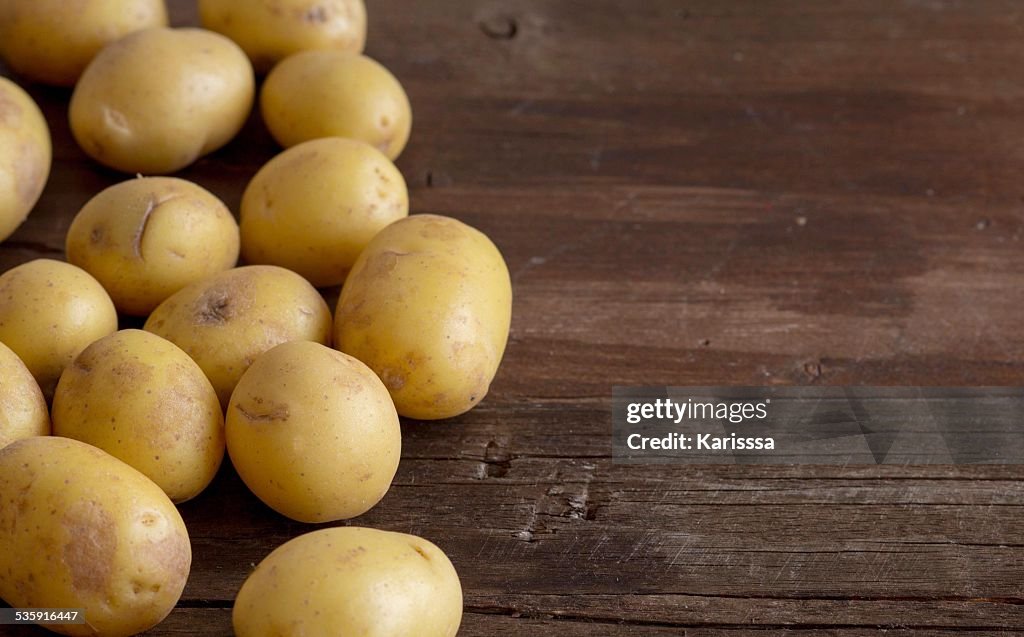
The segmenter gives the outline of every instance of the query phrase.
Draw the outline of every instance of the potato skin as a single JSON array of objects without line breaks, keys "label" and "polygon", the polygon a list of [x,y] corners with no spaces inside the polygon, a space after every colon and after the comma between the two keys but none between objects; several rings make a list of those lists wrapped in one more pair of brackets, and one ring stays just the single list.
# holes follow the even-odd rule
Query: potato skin
[{"label": "potato skin", "polygon": [[341,284],[358,256],[373,237],[384,227],[408,214],[408,195],[403,175],[381,152],[363,142],[339,138],[323,138],[302,143],[283,152],[266,164],[249,183],[242,200],[240,220],[243,254],[246,262],[278,265],[296,271],[319,288]]},{"label": "potato skin", "polygon": [[386,388],[372,371],[358,360],[312,341],[283,343],[258,357],[238,382],[227,410],[226,427],[229,456],[240,477],[259,498],[281,514],[303,522],[325,522],[351,518],[366,512],[384,497],[397,470],[401,449],[401,433],[398,416]]},{"label": "potato skin", "polygon": [[50,85],[73,86],[87,65],[100,50],[108,44],[130,33],[147,28],[166,26],[168,21],[164,0],[33,0],[4,0],[0,5],[0,54],[14,71],[32,80]]},{"label": "potato skin", "polygon": [[272,637],[285,634],[301,635],[359,635],[365,637],[454,637],[461,623],[463,598],[458,575],[447,556],[435,545],[417,536],[359,527],[342,527],[319,530],[302,535],[278,547],[259,564],[239,590],[232,613],[236,637]]},{"label": "potato skin", "polygon": [[179,512],[158,486],[136,470],[104,452],[79,441],[53,436],[22,439],[0,450],[0,597],[15,608],[83,608],[89,625],[51,625],[46,628],[67,635],[118,637],[133,635],[159,623],[170,612],[179,599],[190,570],[191,550],[188,535]]},{"label": "potato skin", "polygon": [[159,304],[184,286],[235,266],[240,248],[238,227],[230,211],[216,196],[197,185],[181,179],[162,177],[135,178],[110,186],[91,199],[76,216],[68,230],[66,248],[67,260],[91,273],[107,290],[119,311],[135,316],[147,315]]},{"label": "potato skin", "polygon": [[19,439],[35,436],[44,436],[50,433],[51,425],[45,399],[37,383],[30,372],[17,355],[4,344],[0,342],[0,449]]},{"label": "potato skin", "polygon": [[222,406],[226,406],[232,391],[244,372],[260,354],[283,342],[305,340],[326,344],[330,342],[331,314],[323,298],[304,278],[288,270],[274,266],[246,266],[226,271],[187,286],[157,307],[146,322],[144,329],[175,343],[196,362],[213,384]]},{"label": "potato skin", "polygon": [[139,330],[123,330],[98,340],[80,353],[61,376],[53,400],[53,431],[55,435],[77,439],[100,448],[140,471],[162,488],[173,502],[183,502],[199,494],[214,478],[223,458],[225,448],[223,415],[216,392],[197,364],[175,345],[153,334]]},{"label": "potato skin", "polygon": [[439,419],[455,416],[471,409],[484,397],[497,370],[507,342],[511,313],[511,286],[507,267],[497,248],[483,233],[455,219],[434,215],[414,215],[389,225],[370,242],[355,264],[342,291],[337,308],[334,332],[335,346],[365,363],[378,374],[391,393],[400,415],[420,419]]},{"label": "potato skin", "polygon": [[199,0],[198,7],[203,26],[231,38],[245,51],[258,71],[268,71],[274,64],[288,56],[308,49],[334,49],[360,53],[365,45],[367,21],[366,10],[363,0]]},{"label": "potato skin", "polygon": [[0,241],[5,240],[21,225],[37,202],[47,181],[51,167],[52,149],[48,125],[41,111],[29,95],[16,84],[4,77],[0,77]]},{"label": "potato skin", "polygon": [[130,34],[102,50],[87,67],[75,88],[70,105],[70,122],[73,135],[84,151],[98,162],[120,171],[147,174],[165,174],[184,168],[200,157],[222,147],[238,133],[250,113],[254,95],[254,72],[244,52],[224,36],[200,29],[186,28],[179,29],[155,28]]},{"label": "potato skin", "polygon": [[408,141],[412,122],[411,108],[407,95],[398,80],[382,65],[366,56],[340,51],[303,51],[283,60],[268,75],[261,90],[261,112],[269,130],[279,144],[287,148],[312,139],[335,136],[360,140],[380,150],[391,160],[398,157]]},{"label": "potato skin", "polygon": [[88,273],[73,265],[48,259],[38,259],[13,268],[0,276],[0,340],[18,355],[37,381],[45,396],[51,396],[61,373],[77,354],[92,342],[116,331],[118,323],[114,305],[101,285]]}]

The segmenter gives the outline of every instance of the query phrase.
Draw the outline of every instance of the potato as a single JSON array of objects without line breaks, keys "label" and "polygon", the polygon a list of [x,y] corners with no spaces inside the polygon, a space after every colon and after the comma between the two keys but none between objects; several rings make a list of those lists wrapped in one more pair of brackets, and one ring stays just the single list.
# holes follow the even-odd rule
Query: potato
[{"label": "potato", "polygon": [[257,358],[242,377],[232,395],[225,420],[229,456],[243,481],[264,503],[282,514],[301,522],[325,522],[351,518],[366,512],[384,497],[398,468],[401,448],[401,434],[397,412],[385,387],[371,370],[357,360],[318,343],[292,342],[279,345]]},{"label": "potato", "polygon": [[88,624],[46,626],[64,635],[115,637],[133,635],[159,623],[178,602],[189,573],[192,558],[189,538],[181,516],[160,488],[138,471],[95,447],[67,438],[48,436],[23,439],[0,450],[0,597],[14,608],[82,608]]},{"label": "potato", "polygon": [[236,135],[250,115],[254,94],[254,72],[244,52],[224,36],[204,30],[155,28],[131,34],[103,49],[86,68],[73,93],[70,106],[70,122],[73,135],[85,152],[99,162],[114,169],[132,173],[159,174],[174,172],[191,164],[198,158],[222,147]]},{"label": "potato", "polygon": [[169,298],[156,308],[145,324],[145,329],[177,344],[199,365],[214,386],[222,406],[226,406],[236,383],[256,357],[280,343],[298,340],[306,340],[326,344],[330,342],[331,314],[323,298],[305,279],[286,269],[274,266],[246,266],[223,272],[188,286]]},{"label": "potato", "polygon": [[199,0],[199,14],[204,27],[223,34],[240,45],[258,70],[265,71],[285,57],[304,50],[315,49],[336,49],[360,53],[364,48],[366,36],[366,10],[363,0],[279,0],[275,2],[244,0]]},{"label": "potato", "polygon": [[164,300],[185,286],[235,266],[239,253],[239,231],[233,216],[219,199],[198,185],[176,178],[152,177],[134,179],[111,186],[92,198],[75,217],[67,233],[66,250],[68,261],[90,272],[107,290],[119,311],[132,315],[147,315]]},{"label": "potato", "polygon": [[168,21],[167,11],[163,0],[34,0],[4,0],[0,5],[0,54],[14,71],[32,80],[51,85],[72,86],[95,55],[108,44],[130,33],[147,28],[166,26]]},{"label": "potato", "polygon": [[285,148],[313,139],[334,136],[356,139],[367,143],[382,151],[390,160],[397,158],[405,146],[411,130],[412,115],[408,98],[400,83],[386,68],[366,56],[342,51],[319,50],[298,53],[282,61],[268,74],[261,91],[261,111],[265,122],[273,137]]},{"label": "potato", "polygon": [[51,427],[45,399],[37,383],[18,356],[6,346],[0,343],[0,449],[21,438],[49,435]]},{"label": "potato", "polygon": [[51,165],[52,151],[49,129],[42,113],[31,97],[15,84],[6,78],[0,76],[0,241],[5,240],[22,224],[40,197],[49,175]]},{"label": "potato", "polygon": [[435,215],[415,215],[391,224],[377,235],[358,258],[341,293],[336,312],[334,334],[336,348],[361,360],[377,373],[388,388],[400,415],[420,419],[441,419],[461,414],[476,405],[486,394],[503,355],[510,327],[511,287],[508,270],[499,251],[483,233],[454,219]]},{"label": "potato", "polygon": [[117,315],[113,303],[103,288],[91,275],[74,265],[47,259],[39,259],[18,266],[0,275],[0,340],[18,355],[32,374],[47,397],[52,396],[53,390],[63,370],[81,350],[94,341],[117,330]]},{"label": "potato", "polygon": [[243,256],[247,262],[279,265],[297,272],[319,287],[341,284],[358,256],[375,234],[391,222],[408,215],[408,195],[404,178],[394,165],[380,152],[364,143],[340,138],[324,138],[302,143],[283,152],[262,168],[249,184],[242,199],[240,220]]},{"label": "potato", "polygon": [[278,547],[263,560],[243,584],[236,598],[232,616],[236,637],[274,637],[280,635],[358,635],[365,637],[452,637],[457,633],[462,617],[462,591],[458,576],[449,559],[437,546],[417,536],[359,527],[325,528],[302,535]]},{"label": "potato", "polygon": [[212,481],[222,461],[225,449],[223,416],[216,392],[197,364],[175,345],[153,334],[139,330],[124,330],[100,339],[81,352],[62,375],[55,392],[52,413],[54,434],[83,441],[100,448],[137,469],[160,486],[173,502],[183,502],[197,495]]}]

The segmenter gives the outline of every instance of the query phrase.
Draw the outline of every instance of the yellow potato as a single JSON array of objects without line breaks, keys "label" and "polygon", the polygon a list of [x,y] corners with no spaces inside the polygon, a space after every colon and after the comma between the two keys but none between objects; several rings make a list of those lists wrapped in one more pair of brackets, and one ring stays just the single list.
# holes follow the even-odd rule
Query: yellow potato
[{"label": "yellow potato", "polygon": [[257,69],[264,72],[281,59],[298,52],[310,49],[335,49],[362,53],[366,37],[366,10],[363,0],[199,0],[199,12],[203,26],[231,38],[246,52]]},{"label": "yellow potato", "polygon": [[268,74],[261,91],[261,111],[265,122],[272,135],[283,146],[288,147],[313,139],[325,137],[342,137],[360,140],[380,149],[390,160],[397,158],[405,146],[411,130],[412,116],[408,97],[398,80],[382,65],[366,56],[342,51],[314,50],[295,54],[282,61]]},{"label": "yellow potato", "polygon": [[145,329],[177,344],[199,365],[214,386],[222,406],[226,406],[232,391],[244,372],[260,354],[281,343],[299,340],[330,343],[331,313],[320,294],[302,277],[286,269],[274,266],[247,266],[226,271],[187,286],[157,307],[146,322]]},{"label": "yellow potato", "polygon": [[77,439],[102,449],[140,471],[160,486],[173,502],[183,502],[199,494],[213,479],[221,463],[225,450],[223,414],[215,391],[199,367],[177,346],[155,335],[139,330],[124,330],[100,339],[81,352],[62,375],[54,394],[52,415],[54,435]]},{"label": "yellow potato", "polygon": [[185,167],[200,157],[221,148],[235,136],[250,115],[254,94],[254,72],[244,52],[224,36],[206,30],[156,28],[133,33],[104,48],[86,68],[73,93],[70,106],[70,125],[75,138],[86,153],[102,164],[124,172],[151,174],[171,173]]},{"label": "yellow potato", "polygon": [[124,637],[138,633],[158,624],[178,602],[190,570],[191,550],[187,531],[177,510],[158,486],[136,470],[99,449],[75,440],[52,436],[23,439],[0,450],[0,597],[14,608],[82,608],[88,624],[46,626],[64,635]]},{"label": "yellow potato", "polygon": [[14,71],[32,80],[53,85],[72,86],[95,55],[108,44],[130,33],[147,28],[167,26],[168,18],[164,0],[4,0],[0,5],[0,53]]},{"label": "yellow potato", "polygon": [[76,266],[48,259],[39,259],[16,267],[0,275],[0,340],[18,355],[35,378],[46,396],[50,396],[63,370],[81,350],[94,341],[117,330],[117,315],[113,303],[101,285],[89,274]]},{"label": "yellow potato", "polygon": [[453,637],[457,633],[462,617],[462,590],[458,575],[447,556],[434,544],[417,536],[359,527],[323,529],[302,535],[278,547],[263,560],[243,584],[236,598],[232,616],[236,637],[273,637],[279,635],[358,635],[364,637]]},{"label": "yellow potato", "polygon": [[91,199],[76,216],[67,233],[66,250],[68,261],[90,272],[107,290],[119,311],[133,315],[147,315],[161,302],[185,286],[235,266],[239,252],[238,226],[227,207],[215,196],[196,184],[176,178],[152,177],[129,180],[107,188]]},{"label": "yellow potato", "polygon": [[437,419],[455,416],[471,409],[485,396],[503,355],[510,327],[511,287],[507,266],[498,250],[483,233],[454,219],[433,215],[415,215],[389,225],[372,240],[356,262],[341,293],[335,319],[335,346],[365,363],[377,373],[388,388],[401,415],[421,419]]},{"label": "yellow potato", "polygon": [[248,263],[274,264],[291,269],[319,287],[341,284],[358,256],[375,234],[392,222],[408,215],[408,196],[404,178],[394,165],[380,152],[362,142],[339,138],[324,138],[302,143],[283,152],[263,167],[249,184],[242,199],[240,220],[243,256]]},{"label": "yellow potato", "polygon": [[242,377],[232,395],[226,418],[226,436],[231,462],[249,488],[269,506],[284,515],[303,522],[325,522],[351,518],[366,512],[384,497],[398,468],[401,448],[401,434],[398,416],[386,388],[372,371],[357,360],[318,343],[292,342],[277,346],[257,358]]},{"label": "yellow potato", "polygon": [[45,399],[37,383],[18,356],[6,346],[0,343],[0,449],[21,438],[49,435],[51,426]]},{"label": "yellow potato", "polygon": [[6,239],[21,225],[37,202],[47,181],[51,165],[51,139],[45,118],[31,97],[15,84],[6,78],[0,76],[0,241]]}]

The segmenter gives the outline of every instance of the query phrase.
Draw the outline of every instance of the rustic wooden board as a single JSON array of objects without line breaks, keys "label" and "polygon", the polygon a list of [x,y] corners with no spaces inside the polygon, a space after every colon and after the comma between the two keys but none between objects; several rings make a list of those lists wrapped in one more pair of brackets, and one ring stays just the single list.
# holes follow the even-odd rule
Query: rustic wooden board
[{"label": "rustic wooden board", "polygon": [[[398,163],[410,185],[413,210],[456,215],[488,232],[507,256],[516,294],[510,347],[491,393],[480,408],[447,424],[404,423],[404,458],[391,494],[355,523],[421,534],[446,549],[462,576],[467,606],[462,635],[715,635],[796,631],[804,635],[1007,633],[1024,629],[1024,469],[1013,467],[626,467],[610,463],[610,393],[612,384],[1021,384],[1024,379],[1024,144],[1024,15],[1012,0],[930,1],[596,0],[367,0],[372,24],[368,52],[390,67],[407,86],[416,114],[412,141]],[[228,466],[208,492],[181,507],[192,534],[195,566],[180,607],[152,635],[230,635],[230,601],[252,566],[278,544],[314,527],[287,521],[259,504]],[[77,209],[101,188],[123,178],[88,161],[71,141],[66,122],[67,91],[30,87],[54,129],[56,164],[46,192],[30,220],[0,250],[0,268],[62,252],[64,232]],[[235,210],[247,180],[277,150],[256,115],[237,141],[181,173],[219,194]],[[192,2],[171,2],[177,24],[195,23]]]}]

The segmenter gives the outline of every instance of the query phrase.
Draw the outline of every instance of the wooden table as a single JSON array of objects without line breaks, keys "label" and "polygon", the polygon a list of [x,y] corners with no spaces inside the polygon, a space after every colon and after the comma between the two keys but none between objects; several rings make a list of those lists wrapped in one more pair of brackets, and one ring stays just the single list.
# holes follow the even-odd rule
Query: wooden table
[{"label": "wooden table", "polygon": [[[614,467],[610,459],[610,393],[613,384],[1022,384],[1024,371],[1024,11],[1012,0],[731,0],[432,0],[370,0],[369,53],[392,69],[407,87],[416,113],[412,141],[398,162],[410,185],[413,211],[450,214],[489,232],[507,258],[516,290],[511,341],[491,393],[477,410],[447,423],[404,423],[404,456],[394,486],[384,502],[354,523],[424,535],[450,554],[466,591],[462,636],[740,635],[754,630],[832,635],[981,633],[1024,629],[1024,467]],[[181,604],[151,635],[229,635],[232,598],[253,565],[283,541],[316,527],[288,521],[265,508],[227,467],[204,495],[182,507],[195,550],[192,574]],[[53,127],[56,162],[47,190],[30,220],[0,250],[2,269],[38,256],[61,258],[64,232],[77,209],[102,187],[124,178],[88,162],[68,136],[65,91],[31,88]],[[247,179],[277,150],[256,116],[238,140],[180,174],[217,192],[235,211]],[[192,2],[172,2],[176,24],[194,23]]]}]

